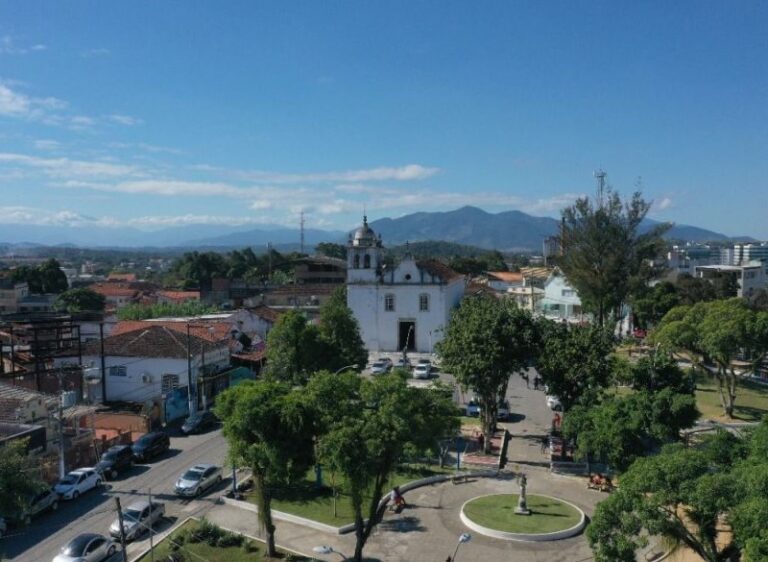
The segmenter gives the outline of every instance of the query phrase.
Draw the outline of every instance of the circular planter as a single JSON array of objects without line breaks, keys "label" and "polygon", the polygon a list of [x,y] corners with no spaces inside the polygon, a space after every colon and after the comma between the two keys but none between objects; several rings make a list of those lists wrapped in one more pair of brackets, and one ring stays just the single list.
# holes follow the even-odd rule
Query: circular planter
[{"label": "circular planter", "polygon": [[[528,494],[529,508],[536,509],[531,500],[535,498],[543,498],[563,504],[575,510],[579,516],[578,522],[574,525],[554,531],[544,533],[516,532],[492,528],[478,523],[470,518],[466,512],[467,505],[481,498],[496,496],[510,497],[511,510],[517,505],[517,494],[489,494],[470,499],[462,505],[460,516],[463,523],[472,530],[482,535],[504,540],[527,542],[538,542],[559,540],[579,534],[586,524],[586,516],[582,510],[573,504],[562,499],[540,494]],[[523,515],[514,515],[521,518],[534,517]]]}]

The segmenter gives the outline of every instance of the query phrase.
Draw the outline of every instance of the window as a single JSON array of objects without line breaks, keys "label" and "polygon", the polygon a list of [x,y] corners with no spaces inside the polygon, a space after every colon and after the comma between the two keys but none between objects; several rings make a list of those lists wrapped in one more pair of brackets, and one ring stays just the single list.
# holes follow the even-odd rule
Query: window
[{"label": "window", "polygon": [[353,262],[353,268],[355,269],[359,269],[360,267],[360,259],[359,255],[356,254],[354,257]]},{"label": "window", "polygon": [[575,296],[575,291],[572,289],[563,289],[562,292],[562,296],[565,297],[571,297]]},{"label": "window", "polygon": [[364,268],[370,268],[370,255],[366,254],[364,257]]},{"label": "window", "polygon": [[395,298],[393,294],[387,294],[386,296],[385,294],[384,305],[385,311],[394,311],[395,309]]},{"label": "window", "polygon": [[179,375],[173,374],[163,374],[161,380],[161,392],[165,394],[170,392],[175,389],[179,387],[179,382],[180,378]]},{"label": "window", "polygon": [[127,369],[125,365],[118,365],[114,366],[109,366],[109,376],[120,376],[124,377],[127,376]]},{"label": "window", "polygon": [[419,299],[419,310],[423,312],[428,311],[429,311],[429,295],[427,294],[420,294]]}]

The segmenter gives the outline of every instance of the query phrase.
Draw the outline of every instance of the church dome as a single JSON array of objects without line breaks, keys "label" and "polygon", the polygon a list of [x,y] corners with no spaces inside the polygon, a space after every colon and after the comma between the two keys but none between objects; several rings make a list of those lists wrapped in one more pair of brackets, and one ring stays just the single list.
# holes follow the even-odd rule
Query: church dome
[{"label": "church dome", "polygon": [[375,232],[370,227],[367,222],[367,216],[364,216],[363,225],[355,230],[352,242],[354,246],[377,246],[377,238]]}]

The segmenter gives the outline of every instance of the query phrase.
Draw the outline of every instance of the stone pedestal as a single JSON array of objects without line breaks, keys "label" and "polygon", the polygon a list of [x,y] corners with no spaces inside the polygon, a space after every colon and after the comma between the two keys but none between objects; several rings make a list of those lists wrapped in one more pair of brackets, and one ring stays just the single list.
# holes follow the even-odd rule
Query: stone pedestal
[{"label": "stone pedestal", "polygon": [[531,515],[531,510],[527,508],[527,499],[526,494],[527,482],[527,478],[525,474],[521,474],[519,478],[520,492],[517,506],[515,509],[515,514],[524,515]]}]

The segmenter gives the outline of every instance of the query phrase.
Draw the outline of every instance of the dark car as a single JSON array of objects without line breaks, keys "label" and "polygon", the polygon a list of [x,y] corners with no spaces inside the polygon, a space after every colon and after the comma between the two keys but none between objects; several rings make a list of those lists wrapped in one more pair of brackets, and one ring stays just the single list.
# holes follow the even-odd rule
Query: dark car
[{"label": "dark car", "polygon": [[159,455],[167,451],[170,447],[170,440],[168,434],[161,432],[151,432],[141,437],[133,444],[132,449],[134,459],[140,461],[146,461]]},{"label": "dark car", "polygon": [[116,478],[120,472],[130,469],[133,465],[133,452],[130,445],[118,445],[110,448],[105,452],[101,458],[100,462],[96,464],[95,469],[101,473],[106,478]]},{"label": "dark car", "polygon": [[182,426],[181,429],[184,434],[191,434],[201,432],[215,425],[218,420],[212,412],[208,411],[201,412],[198,412],[189,417]]}]

